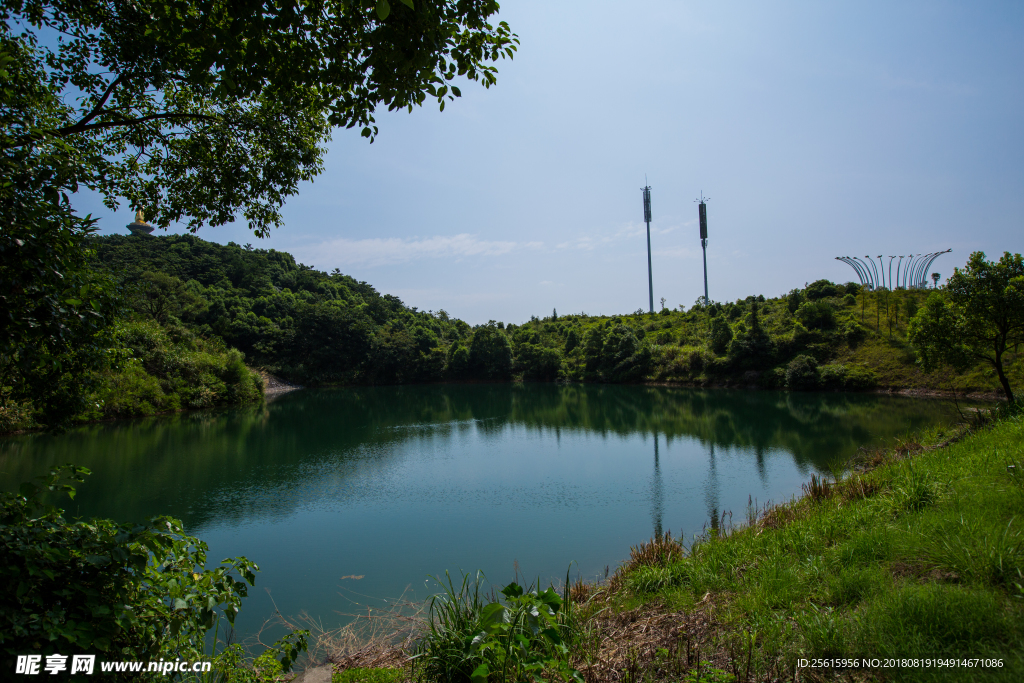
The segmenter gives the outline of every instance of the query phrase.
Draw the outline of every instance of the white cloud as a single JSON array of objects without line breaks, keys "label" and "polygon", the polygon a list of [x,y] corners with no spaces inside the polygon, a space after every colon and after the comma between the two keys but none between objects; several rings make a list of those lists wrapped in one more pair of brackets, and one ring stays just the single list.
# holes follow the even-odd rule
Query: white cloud
[{"label": "white cloud", "polygon": [[375,238],[356,240],[341,238],[293,250],[303,261],[329,265],[333,267],[359,265],[372,267],[397,264],[425,258],[459,258],[475,256],[497,256],[523,249],[536,249],[543,246],[543,242],[525,242],[480,240],[474,235],[465,233],[452,236],[438,236],[403,238]]}]

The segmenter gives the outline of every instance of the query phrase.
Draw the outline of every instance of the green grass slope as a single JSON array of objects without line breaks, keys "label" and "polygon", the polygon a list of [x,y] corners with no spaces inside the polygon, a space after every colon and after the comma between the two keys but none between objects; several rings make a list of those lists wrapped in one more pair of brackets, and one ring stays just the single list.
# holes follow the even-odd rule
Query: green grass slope
[{"label": "green grass slope", "polygon": [[[712,664],[745,680],[790,679],[801,657],[983,659],[1001,661],[999,666],[965,668],[939,664],[865,669],[857,678],[926,681],[989,680],[1024,681],[1024,417],[1018,413],[947,447],[924,451],[918,443],[904,443],[879,459],[882,463],[871,471],[855,473],[839,481],[812,480],[803,499],[750,516],[750,525],[735,529],[714,528],[685,552],[676,540],[660,539],[633,550],[632,559],[614,576],[602,603],[620,611],[648,607],[663,611],[704,609],[718,628],[704,644]],[[645,660],[646,679],[669,680],[671,667],[663,654]],[[831,679],[834,672],[801,670],[801,680]]]}]

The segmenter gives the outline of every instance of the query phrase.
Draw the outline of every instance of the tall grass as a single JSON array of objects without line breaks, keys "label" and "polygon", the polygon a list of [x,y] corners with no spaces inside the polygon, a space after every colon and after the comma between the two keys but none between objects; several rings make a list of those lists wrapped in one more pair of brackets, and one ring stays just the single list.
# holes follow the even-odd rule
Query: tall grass
[{"label": "tall grass", "polygon": [[569,665],[569,647],[579,641],[578,621],[573,615],[568,572],[561,597],[552,587],[541,591],[539,579],[535,586],[524,589],[514,582],[501,589],[501,599],[492,593],[490,601],[481,593],[484,577],[479,571],[475,576],[465,575],[457,587],[449,573],[440,582],[443,591],[430,599],[428,627],[414,654],[414,674],[418,679],[443,683],[490,681],[496,683],[510,683],[523,680],[557,680],[582,682],[581,675]]}]

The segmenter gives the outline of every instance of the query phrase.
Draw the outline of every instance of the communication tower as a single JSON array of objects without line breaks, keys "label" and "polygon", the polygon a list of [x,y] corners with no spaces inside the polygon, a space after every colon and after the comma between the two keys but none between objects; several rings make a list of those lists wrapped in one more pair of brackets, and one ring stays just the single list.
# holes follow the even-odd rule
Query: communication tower
[{"label": "communication tower", "polygon": [[703,254],[704,276],[704,285],[705,293],[704,298],[705,306],[709,304],[707,277],[706,252],[707,238],[707,221],[706,202],[710,199],[703,197],[701,192],[701,197],[695,201],[699,202],[699,221],[700,237]]},{"label": "communication tower", "polygon": [[647,229],[648,272],[649,278],[649,309],[651,314],[654,314],[653,303],[653,285],[652,272],[651,249],[650,233],[651,209],[650,186],[642,187],[643,199],[644,219]]}]

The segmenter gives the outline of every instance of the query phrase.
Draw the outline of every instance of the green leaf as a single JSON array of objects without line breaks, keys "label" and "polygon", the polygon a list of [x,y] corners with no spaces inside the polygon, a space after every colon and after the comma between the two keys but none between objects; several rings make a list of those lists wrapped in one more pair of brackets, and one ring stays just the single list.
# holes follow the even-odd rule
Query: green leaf
[{"label": "green leaf", "polygon": [[410,9],[415,10],[413,0],[400,0],[401,3],[405,5]]},{"label": "green leaf", "polygon": [[389,15],[391,10],[389,5],[388,0],[377,0],[376,7],[376,11],[378,16],[381,21],[385,20]]},{"label": "green leaf", "polygon": [[475,669],[471,675],[471,680],[475,683],[486,683],[489,672],[488,664],[484,662]]},{"label": "green leaf", "polygon": [[516,582],[512,582],[503,589],[502,589],[501,593],[508,598],[512,598],[522,596],[524,591]]},{"label": "green leaf", "polygon": [[500,623],[504,620],[505,607],[498,602],[487,604],[480,612],[480,621],[481,625],[487,628],[495,624]]}]

